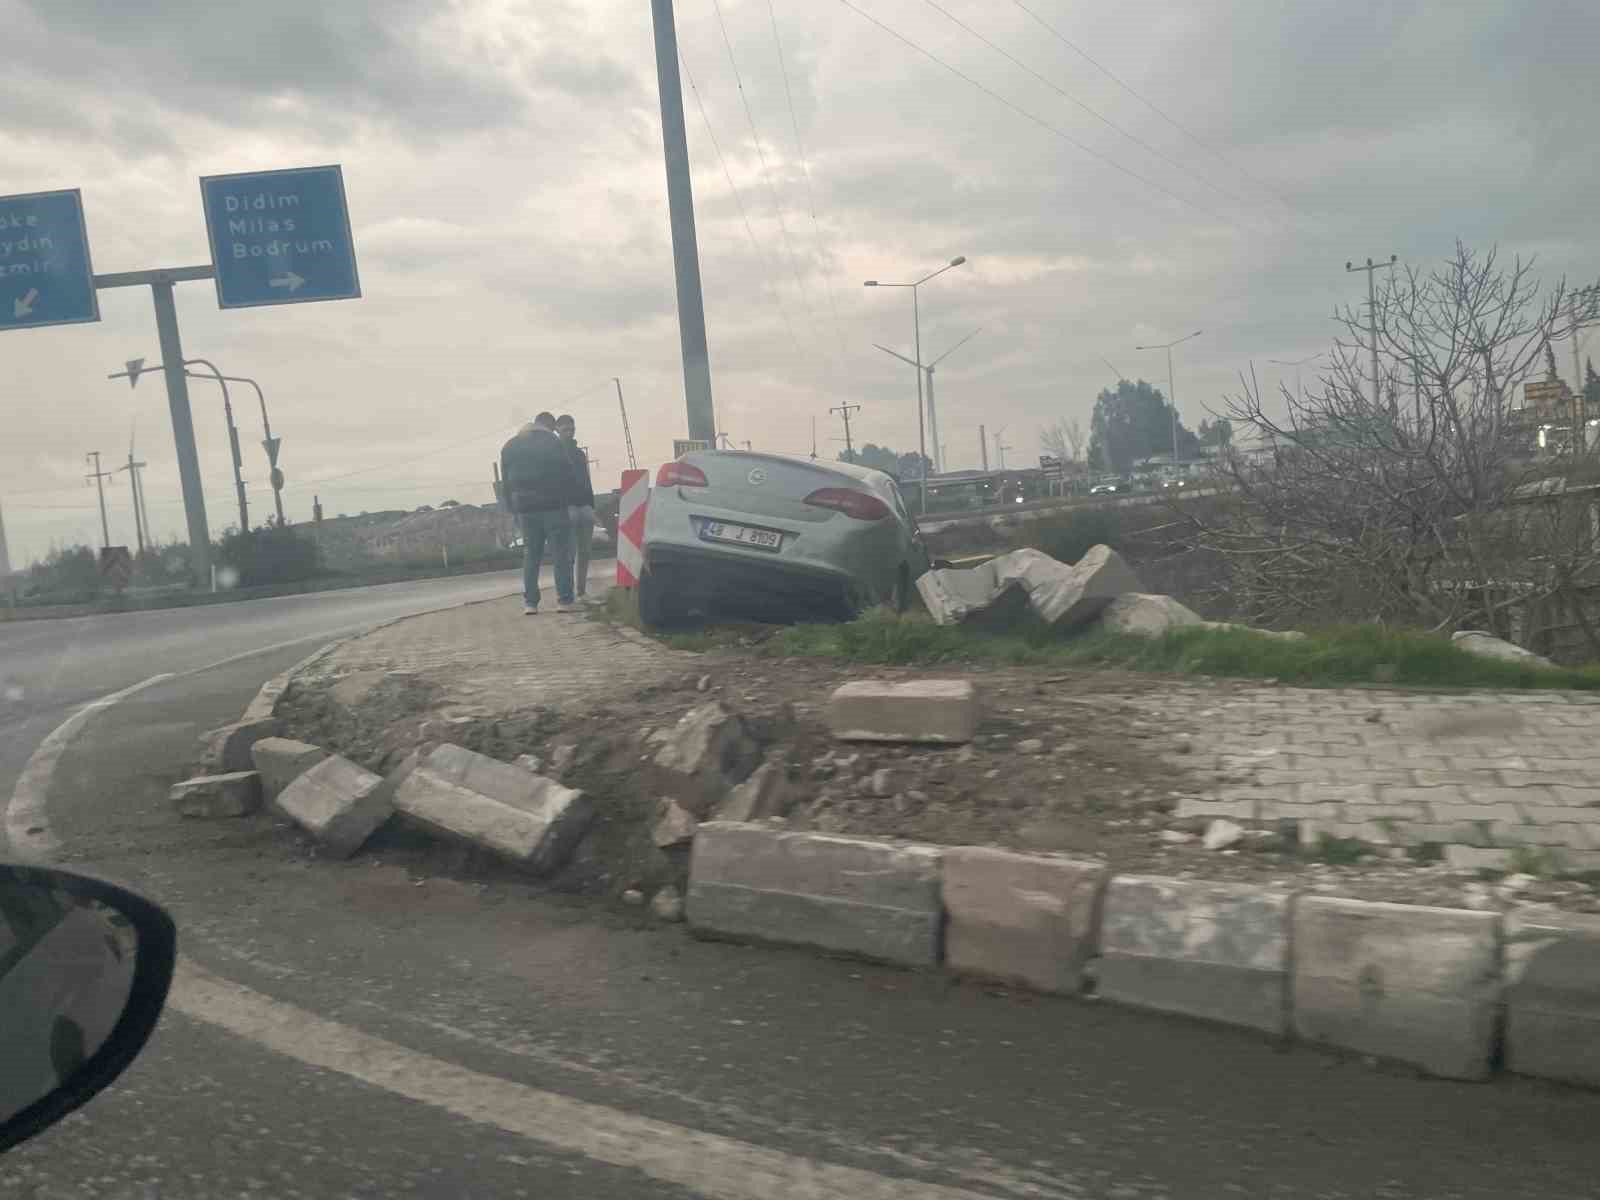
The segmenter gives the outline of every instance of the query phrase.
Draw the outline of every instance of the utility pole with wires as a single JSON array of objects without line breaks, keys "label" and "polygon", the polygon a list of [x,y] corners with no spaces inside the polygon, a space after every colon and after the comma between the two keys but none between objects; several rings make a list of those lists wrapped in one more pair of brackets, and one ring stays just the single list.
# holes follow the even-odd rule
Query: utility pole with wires
[{"label": "utility pole with wires", "polygon": [[85,474],[85,480],[93,479],[97,487],[99,498],[99,508],[102,527],[102,547],[110,547],[108,522],[104,494],[104,479],[114,478],[115,472],[102,471],[100,462],[101,451],[86,452],[85,459],[86,463],[92,460],[95,467],[94,472]]},{"label": "utility pole with wires", "polygon": [[812,431],[810,460],[814,462],[817,458],[816,417],[811,417],[811,433]]},{"label": "utility pole with wires", "polygon": [[828,409],[829,413],[837,413],[841,415],[844,431],[844,439],[846,446],[846,461],[854,463],[853,445],[850,430],[851,413],[860,410],[862,405],[845,402],[839,406]]},{"label": "utility pole with wires", "polygon": [[989,471],[989,462],[986,429],[984,425],[980,423],[979,428],[979,435],[982,469],[985,473]]},{"label": "utility pole with wires", "polygon": [[1397,255],[1392,254],[1387,263],[1375,263],[1369,256],[1364,265],[1357,265],[1347,260],[1345,265],[1347,273],[1365,271],[1368,279],[1369,303],[1369,329],[1373,382],[1373,403],[1375,409],[1381,406],[1381,381],[1379,371],[1379,356],[1377,336],[1377,317],[1374,273],[1381,269],[1392,269],[1397,263]]},{"label": "utility pole with wires", "polygon": [[622,390],[619,377],[613,377],[616,388],[624,435],[628,460],[630,469],[637,469],[637,463]]}]

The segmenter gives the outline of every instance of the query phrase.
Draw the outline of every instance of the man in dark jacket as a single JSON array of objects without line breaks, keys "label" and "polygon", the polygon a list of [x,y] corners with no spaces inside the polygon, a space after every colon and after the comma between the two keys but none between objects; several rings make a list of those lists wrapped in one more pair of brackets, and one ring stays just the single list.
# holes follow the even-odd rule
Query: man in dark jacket
[{"label": "man in dark jacket", "polygon": [[585,599],[595,524],[594,495],[586,450],[575,442],[575,418],[569,414],[562,414],[556,421],[556,431],[571,461],[574,475],[575,493],[569,509],[572,532],[573,555],[575,563],[573,574],[577,598],[581,601]]},{"label": "man in dark jacket", "polygon": [[516,514],[524,545],[524,614],[537,614],[540,598],[539,569],[547,542],[551,551],[559,611],[570,611],[574,605],[570,517],[568,511],[578,493],[571,460],[554,430],[555,422],[550,412],[542,412],[506,443],[501,452],[501,474],[507,507]]}]

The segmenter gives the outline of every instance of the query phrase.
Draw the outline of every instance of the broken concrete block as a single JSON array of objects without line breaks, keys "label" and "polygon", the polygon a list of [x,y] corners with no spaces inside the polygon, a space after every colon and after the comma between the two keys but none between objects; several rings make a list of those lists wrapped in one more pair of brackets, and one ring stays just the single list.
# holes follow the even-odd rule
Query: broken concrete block
[{"label": "broken concrete block", "polygon": [[763,762],[744,782],[737,785],[715,810],[714,820],[746,822],[784,814],[789,802],[787,768],[780,757]]},{"label": "broken concrete block", "polygon": [[[1030,603],[1041,618],[1050,623],[1070,628],[1094,619],[1121,594],[1142,591],[1137,576],[1116,551],[1105,545],[1096,545],[1089,550],[1081,560],[1064,573],[1032,567],[1037,580],[1028,583]],[[1047,556],[1039,556],[1053,563]]]},{"label": "broken concrete block", "polygon": [[1522,665],[1549,667],[1555,666],[1549,659],[1483,631],[1463,630],[1452,633],[1452,641],[1455,646],[1475,656],[1513,662]]},{"label": "broken concrete block", "polygon": [[1292,988],[1295,1032],[1304,1039],[1415,1064],[1438,1076],[1478,1080],[1488,1076],[1500,982],[1499,914],[1317,896],[1298,899],[1294,916],[1295,960]]},{"label": "broken concrete block", "polygon": [[869,680],[846,683],[835,690],[828,702],[826,720],[834,736],[842,740],[957,744],[971,741],[976,732],[980,712],[974,685],[964,680],[919,680],[895,682]]},{"label": "broken concrete block", "polygon": [[174,785],[168,795],[180,816],[196,818],[233,818],[251,814],[261,806],[262,778],[256,771],[242,771],[196,777]]},{"label": "broken concrete block", "polygon": [[256,770],[260,773],[262,790],[266,799],[272,800],[299,775],[328,756],[328,751],[318,746],[297,740],[277,737],[267,737],[257,741],[250,747],[250,755]]},{"label": "broken concrete block", "polygon": [[747,731],[742,719],[718,702],[712,701],[693,708],[670,727],[651,736],[657,748],[650,764],[658,789],[676,797],[696,817],[703,816],[725,797],[729,789],[746,779],[759,761],[759,747]]},{"label": "broken concrete block", "polygon": [[515,765],[501,762],[453,744],[442,744],[422,755],[394,790],[394,807],[408,818],[442,834],[478,845],[504,856],[536,872],[546,873],[562,866],[593,817],[592,805],[583,793]]},{"label": "broken concrete block", "polygon": [[656,820],[652,832],[653,844],[662,849],[687,844],[693,840],[699,820],[673,798],[663,798],[659,803]]},{"label": "broken concrete block", "polygon": [[383,779],[341,756],[331,755],[300,774],[273,800],[273,807],[304,829],[334,857],[349,858],[393,813],[393,809],[379,791]]},{"label": "broken concrete block", "polygon": [[1232,622],[1212,621],[1200,621],[1200,627],[1213,630],[1236,631],[1249,633],[1282,641],[1296,641],[1305,639],[1308,634],[1297,630],[1287,630],[1283,631],[1262,629]]},{"label": "broken concrete block", "polygon": [[1258,887],[1140,876],[1117,876],[1108,883],[1102,919],[1098,995],[1117,1002],[1204,1018],[1281,1034],[1286,1028],[1285,984],[1289,947],[1288,895]]},{"label": "broken concrete block", "polygon": [[1130,592],[1116,597],[1107,605],[1098,618],[1099,627],[1106,632],[1151,637],[1158,637],[1170,629],[1202,624],[1202,618],[1180,602],[1167,595]]},{"label": "broken concrete block", "polygon": [[276,718],[266,717],[226,725],[209,731],[200,737],[205,748],[200,761],[208,772],[229,773],[254,770],[250,751],[257,740],[278,735],[280,724]]},{"label": "broken concrete block", "polygon": [[995,559],[971,568],[943,568],[926,571],[916,579],[916,585],[926,607],[936,624],[945,625],[955,624],[990,607],[1011,583],[1001,584],[996,575]]},{"label": "broken concrete block", "polygon": [[1506,1067],[1516,1073],[1595,1087],[1600,1086],[1600,916],[1552,911],[1526,911],[1506,919]]},{"label": "broken concrete block", "polygon": [[952,971],[1021,983],[1043,992],[1076,993],[1082,989],[1084,966],[1095,950],[1100,898],[1109,873],[1103,863],[972,847],[951,847],[944,850],[942,893],[947,914],[945,960]]},{"label": "broken concrete block", "polygon": [[684,921],[685,903],[677,888],[671,884],[660,889],[651,900],[650,907],[653,914],[659,919],[665,922],[674,923]]},{"label": "broken concrete block", "polygon": [[942,915],[939,848],[829,835],[788,832],[765,825],[711,822],[700,825],[694,842],[687,907],[690,924],[698,933],[781,943],[802,944],[910,965],[932,965],[938,961]]}]

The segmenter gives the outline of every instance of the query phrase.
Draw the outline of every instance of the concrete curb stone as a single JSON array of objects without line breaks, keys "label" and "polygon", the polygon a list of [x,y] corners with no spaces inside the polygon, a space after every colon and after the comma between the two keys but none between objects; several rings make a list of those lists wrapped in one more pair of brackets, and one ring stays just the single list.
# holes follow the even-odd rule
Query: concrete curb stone
[{"label": "concrete curb stone", "polygon": [[341,756],[331,755],[301,774],[275,798],[272,806],[307,831],[334,857],[350,858],[372,834],[393,815],[393,809],[379,792],[383,779]]},{"label": "concrete curb stone", "polygon": [[1507,918],[1505,934],[1506,993],[1506,1068],[1511,1072],[1600,1088],[1600,916],[1547,911]]},{"label": "concrete curb stone", "polygon": [[302,773],[328,756],[328,751],[318,746],[293,739],[278,737],[268,737],[255,742],[250,751],[253,764],[260,776],[263,795],[269,801],[274,799]]},{"label": "concrete curb stone", "polygon": [[900,682],[865,680],[843,684],[832,693],[826,707],[826,721],[834,737],[840,740],[953,744],[971,742],[980,719],[977,693],[969,680],[931,679]]},{"label": "concrete curb stone", "polygon": [[946,962],[951,971],[1024,984],[1038,991],[1072,994],[1082,990],[1086,965],[1098,942],[1099,905],[1110,870],[1103,863],[964,845],[943,850],[943,900],[946,911]]},{"label": "concrete curb stone", "polygon": [[1102,955],[1098,965],[1098,994],[1104,999],[1283,1034],[1288,1030],[1286,986],[1289,963],[1289,894],[1252,886],[1130,875],[1113,877],[1107,887],[1100,932]]},{"label": "concrete curb stone", "polygon": [[1500,990],[1501,919],[1498,913],[1310,896],[1297,899],[1293,917],[1295,953],[1292,996],[1294,1030],[1305,1040],[1412,1063],[1438,1076],[1481,1080],[1489,1075]]},{"label": "concrete curb stone", "polygon": [[261,777],[256,771],[240,771],[199,776],[176,784],[170,790],[169,799],[180,816],[205,819],[242,817],[256,812],[261,805],[262,793]]},{"label": "concrete curb stone", "polygon": [[707,822],[700,825],[693,843],[687,913],[691,927],[699,934],[813,946],[911,966],[931,966],[939,963],[943,910],[941,891],[942,848],[851,837],[793,832],[755,824]]}]

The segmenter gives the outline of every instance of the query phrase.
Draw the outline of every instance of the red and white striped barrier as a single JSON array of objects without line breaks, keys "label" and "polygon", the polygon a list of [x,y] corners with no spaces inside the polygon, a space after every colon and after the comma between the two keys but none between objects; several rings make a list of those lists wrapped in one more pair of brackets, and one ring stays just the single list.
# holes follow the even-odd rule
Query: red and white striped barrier
[{"label": "red and white striped barrier", "polygon": [[643,556],[642,546],[649,493],[649,472],[645,470],[629,470],[622,473],[617,532],[617,586],[630,588],[637,587],[642,570]]}]

